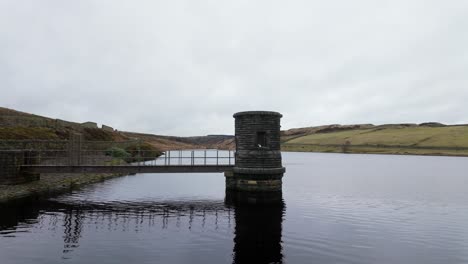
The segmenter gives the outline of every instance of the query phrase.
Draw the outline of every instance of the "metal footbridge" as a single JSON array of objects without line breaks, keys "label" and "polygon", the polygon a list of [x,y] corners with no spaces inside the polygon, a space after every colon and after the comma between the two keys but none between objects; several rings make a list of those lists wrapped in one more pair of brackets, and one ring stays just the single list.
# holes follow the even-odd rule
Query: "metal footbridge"
[{"label": "metal footbridge", "polygon": [[[208,149],[186,150],[170,150],[162,152],[149,148],[147,144],[137,140],[121,142],[89,141],[84,141],[79,137],[71,137],[70,140],[56,141],[37,140],[33,141],[0,141],[0,153],[7,154],[0,157],[9,157],[11,163],[19,165],[19,171],[32,174],[53,173],[126,173],[130,174],[137,173],[217,173],[229,171],[234,167],[235,159],[234,151],[226,150]],[[8,160],[3,160],[1,164],[8,164]]]}]

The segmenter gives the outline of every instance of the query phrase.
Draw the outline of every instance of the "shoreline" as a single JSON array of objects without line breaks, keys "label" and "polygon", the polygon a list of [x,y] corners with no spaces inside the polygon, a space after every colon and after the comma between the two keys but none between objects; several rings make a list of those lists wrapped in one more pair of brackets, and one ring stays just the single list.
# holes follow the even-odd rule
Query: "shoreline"
[{"label": "shoreline", "polygon": [[368,155],[390,155],[407,156],[411,156],[444,157],[468,157],[468,154],[455,154],[433,153],[411,153],[407,152],[403,153],[393,152],[363,152],[351,151],[347,152],[337,151],[323,151],[315,150],[317,151],[309,150],[293,149],[290,149],[286,150],[280,150],[283,152],[287,152],[308,153],[312,153],[333,154],[352,154],[357,155],[355,154]]},{"label": "shoreline", "polygon": [[[83,187],[115,178],[130,175],[128,174],[111,174],[107,173],[95,174],[88,173],[82,174],[42,174],[40,180],[16,185],[0,185],[0,204],[7,204],[26,199],[38,200],[66,193]],[[345,153],[339,148],[319,150],[315,149],[290,148],[284,148],[280,151],[287,152],[298,152],[341,154],[357,154],[380,155],[394,155],[447,157],[468,157],[468,154],[456,153],[413,153],[406,151],[399,152],[397,151],[388,151],[388,149],[383,149],[362,151],[349,150]]]},{"label": "shoreline", "polygon": [[105,181],[114,178],[125,176],[129,174],[45,174],[41,176],[40,180],[16,185],[0,185],[0,204],[6,204],[24,199],[37,199],[37,200],[65,193],[78,189],[85,186]]}]

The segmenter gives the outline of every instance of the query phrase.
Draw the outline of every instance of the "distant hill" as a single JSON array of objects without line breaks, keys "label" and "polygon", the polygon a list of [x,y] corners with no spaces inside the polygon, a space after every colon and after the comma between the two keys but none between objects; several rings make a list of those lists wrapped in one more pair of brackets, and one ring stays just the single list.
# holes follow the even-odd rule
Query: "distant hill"
[{"label": "distant hill", "polygon": [[375,126],[370,124],[358,125],[347,125],[345,126],[337,125],[292,129],[282,132],[282,149],[288,151],[334,152],[363,153],[402,154],[445,155],[459,155],[464,156],[468,155],[468,125],[446,125],[435,122],[430,122],[419,124],[390,124]]},{"label": "distant hill", "polygon": [[189,139],[190,138],[179,137],[167,136],[150,134],[140,133],[134,132],[120,131],[120,134],[127,137],[131,139],[140,139],[150,143],[158,147],[159,149],[163,150],[188,149],[192,149],[207,148],[207,146],[203,145]]},{"label": "distant hill", "polygon": [[206,146],[207,148],[218,149],[231,149],[231,150],[235,148],[235,143],[234,136],[232,135],[207,135],[209,136],[189,137],[187,138],[189,141],[194,143]]},{"label": "distant hill", "polygon": [[281,138],[282,142],[285,142],[295,138],[301,137],[312,134],[332,132],[348,130],[361,129],[371,128],[375,126],[371,124],[346,125],[331,124],[333,125],[327,125],[311,127],[299,128],[295,128],[284,131],[281,132]]},{"label": "distant hill", "polygon": [[[297,128],[281,131],[282,150],[287,151],[332,152],[361,153],[406,154],[439,155],[453,155],[468,156],[468,125],[447,125],[436,122],[428,122],[419,124],[410,123],[377,125],[369,124],[341,125],[337,124],[311,127]],[[96,141],[123,141],[135,139],[139,139],[162,151],[173,149],[199,149],[204,148],[235,149],[235,140],[233,135],[213,135],[193,137],[183,137],[167,136],[134,132],[118,131],[109,126],[103,125],[100,129],[95,122],[78,123],[31,114],[0,107],[0,140],[36,139],[47,140],[69,139],[70,133],[82,133],[85,140]]]}]

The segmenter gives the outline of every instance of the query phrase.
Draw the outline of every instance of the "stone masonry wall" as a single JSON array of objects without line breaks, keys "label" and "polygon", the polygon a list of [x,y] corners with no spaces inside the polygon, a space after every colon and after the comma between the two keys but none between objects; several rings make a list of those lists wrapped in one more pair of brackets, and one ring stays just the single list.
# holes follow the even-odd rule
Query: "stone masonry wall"
[{"label": "stone masonry wall", "polygon": [[14,184],[19,181],[19,165],[22,164],[24,159],[23,152],[17,151],[4,151],[0,153],[0,184]]},{"label": "stone masonry wall", "polygon": [[231,172],[225,172],[227,190],[254,192],[262,192],[281,191],[282,185],[282,178],[285,171],[282,165],[280,146],[280,120],[282,115],[276,112],[254,111],[234,113],[235,123],[236,157],[235,166]]},{"label": "stone masonry wall", "polygon": [[[280,146],[280,121],[281,115],[273,112],[259,112],[259,114],[250,115],[246,114],[235,115],[235,131],[237,148],[236,167],[249,168],[282,168]],[[267,145],[260,147],[256,144],[257,132],[266,132],[266,137]]]}]

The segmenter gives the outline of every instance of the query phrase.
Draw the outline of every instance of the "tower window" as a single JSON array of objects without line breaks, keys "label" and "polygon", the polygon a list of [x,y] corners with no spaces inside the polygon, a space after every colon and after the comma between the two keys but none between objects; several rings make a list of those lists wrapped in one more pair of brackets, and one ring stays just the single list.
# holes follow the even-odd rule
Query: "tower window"
[{"label": "tower window", "polygon": [[267,139],[266,132],[257,132],[256,142],[256,146],[259,147],[266,147],[267,145]]}]

